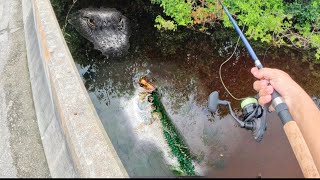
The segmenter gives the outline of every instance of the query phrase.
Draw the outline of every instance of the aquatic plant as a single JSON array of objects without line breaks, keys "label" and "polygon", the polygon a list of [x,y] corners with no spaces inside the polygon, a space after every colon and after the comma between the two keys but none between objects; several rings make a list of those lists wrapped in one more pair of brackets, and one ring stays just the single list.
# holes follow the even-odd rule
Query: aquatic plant
[{"label": "aquatic plant", "polygon": [[160,120],[162,125],[163,131],[164,136],[170,148],[173,155],[177,158],[180,165],[181,171],[182,169],[185,174],[185,175],[192,176],[196,175],[195,174],[194,166],[193,166],[190,152],[187,146],[179,132],[176,128],[175,126],[168,116],[162,103],[161,104],[160,96],[157,91],[154,91],[150,94],[153,98],[153,102],[155,106],[155,112],[159,112],[162,115]]}]

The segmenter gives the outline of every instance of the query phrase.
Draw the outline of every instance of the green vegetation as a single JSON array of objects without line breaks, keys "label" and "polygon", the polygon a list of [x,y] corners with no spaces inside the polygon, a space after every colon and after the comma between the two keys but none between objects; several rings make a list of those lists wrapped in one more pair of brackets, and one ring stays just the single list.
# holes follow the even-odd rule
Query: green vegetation
[{"label": "green vegetation", "polygon": [[[258,40],[262,43],[271,44],[278,47],[284,45],[301,49],[315,51],[316,62],[320,62],[320,0],[270,0],[266,1],[262,0],[224,0],[223,3],[233,15],[239,26],[245,26],[245,33],[248,39]],[[226,15],[222,10],[217,0],[151,0],[152,3],[160,5],[163,9],[164,15],[158,16],[156,22],[155,26],[159,29],[170,29],[174,30],[178,26],[185,26],[196,30],[205,31],[212,27],[213,29],[222,23],[226,27],[232,27],[231,23]],[[168,20],[171,24],[171,19],[175,22],[168,27]]]},{"label": "green vegetation", "polygon": [[156,25],[154,26],[157,27],[159,29],[171,30],[175,31],[177,29],[177,25],[173,22],[175,21],[166,20],[162,18],[164,17],[160,16],[157,16],[155,20]]},{"label": "green vegetation", "polygon": [[195,174],[194,165],[193,167],[191,156],[188,148],[183,140],[182,136],[179,133],[179,132],[171,121],[166,112],[160,100],[159,94],[155,91],[153,91],[151,95],[153,98],[153,102],[156,108],[154,111],[157,112],[161,113],[161,121],[160,119],[163,129],[163,133],[168,144],[174,156],[176,156],[180,165],[180,168],[183,172],[183,174],[177,170],[175,170],[175,173],[183,175],[194,176]]}]

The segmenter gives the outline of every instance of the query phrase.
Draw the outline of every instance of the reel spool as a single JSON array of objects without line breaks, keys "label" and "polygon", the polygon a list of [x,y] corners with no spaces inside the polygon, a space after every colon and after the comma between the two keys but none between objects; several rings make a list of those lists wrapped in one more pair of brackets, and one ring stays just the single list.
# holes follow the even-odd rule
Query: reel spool
[{"label": "reel spool", "polygon": [[261,141],[265,132],[267,128],[266,117],[266,112],[267,112],[266,108],[259,105],[257,99],[253,97],[248,97],[244,99],[241,103],[241,108],[242,114],[238,117],[237,117],[232,109],[231,104],[229,101],[219,99],[219,95],[217,91],[215,91],[210,94],[208,101],[208,108],[210,112],[215,113],[217,110],[219,105],[222,105],[230,107],[229,108],[230,113],[234,119],[238,122],[241,128],[252,131],[254,138],[257,142]]}]

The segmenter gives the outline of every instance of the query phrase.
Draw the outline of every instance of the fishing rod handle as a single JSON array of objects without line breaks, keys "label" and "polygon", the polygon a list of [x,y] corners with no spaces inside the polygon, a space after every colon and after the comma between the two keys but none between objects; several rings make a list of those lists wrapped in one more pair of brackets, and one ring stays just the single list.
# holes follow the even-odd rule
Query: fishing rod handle
[{"label": "fishing rod handle", "polygon": [[284,125],[289,122],[293,120],[293,119],[289,111],[289,109],[287,105],[284,101],[282,97],[280,95],[275,89],[274,91],[271,95],[272,99],[272,105],[276,111],[281,120],[283,124]]},{"label": "fishing rod handle", "polygon": [[283,126],[283,128],[287,137],[291,147],[297,160],[303,174],[305,178],[318,178],[320,177],[319,173],[312,156],[303,136],[296,122],[294,121],[290,121]]}]

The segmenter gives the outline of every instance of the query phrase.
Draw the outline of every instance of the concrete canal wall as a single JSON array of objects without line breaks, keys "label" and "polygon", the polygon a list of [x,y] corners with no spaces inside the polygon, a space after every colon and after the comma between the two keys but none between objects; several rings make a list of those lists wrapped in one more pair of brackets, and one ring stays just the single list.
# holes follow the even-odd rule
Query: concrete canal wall
[{"label": "concrete canal wall", "polygon": [[41,137],[51,176],[54,177],[129,177],[119,158],[107,134],[104,129],[86,90],[62,34],[53,10],[49,0],[22,0],[23,6],[23,17],[29,70],[33,96],[37,119]]}]

